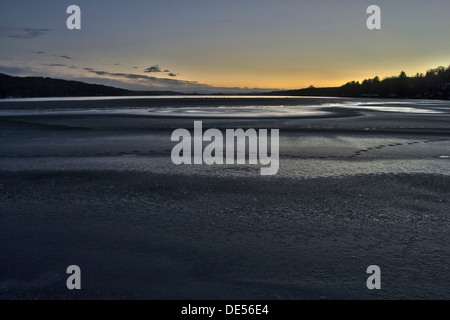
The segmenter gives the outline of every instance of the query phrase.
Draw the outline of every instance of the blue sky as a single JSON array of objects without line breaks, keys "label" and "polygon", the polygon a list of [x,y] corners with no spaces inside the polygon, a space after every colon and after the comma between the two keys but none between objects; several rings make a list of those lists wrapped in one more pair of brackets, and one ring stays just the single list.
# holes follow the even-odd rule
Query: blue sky
[{"label": "blue sky", "polygon": [[[60,1],[2,0],[0,4],[0,72],[16,75],[36,75],[79,80],[133,89],[153,90],[208,91],[235,91],[239,88],[291,89],[309,86],[333,86],[374,76],[384,77],[399,74],[402,69],[408,74],[425,71],[429,68],[450,64],[450,18],[450,0],[419,1],[415,0],[378,1],[336,0],[313,1],[221,0],[148,1],[90,0]],[[372,4],[381,6],[382,30],[368,30],[366,8]],[[67,15],[66,8],[73,3],[81,8],[81,30],[68,30],[66,26]]]}]

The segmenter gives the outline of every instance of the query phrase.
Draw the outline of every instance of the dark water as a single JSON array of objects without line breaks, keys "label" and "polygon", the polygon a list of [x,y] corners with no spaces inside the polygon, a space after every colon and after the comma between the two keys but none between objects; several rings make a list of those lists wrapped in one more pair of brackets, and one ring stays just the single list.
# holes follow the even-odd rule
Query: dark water
[{"label": "dark water", "polygon": [[[417,100],[408,101],[325,98],[158,97],[152,98],[50,100],[36,101],[0,101],[0,298],[5,299],[414,299],[450,299],[450,240],[449,195],[450,123],[448,102]],[[262,177],[256,165],[176,166],[171,161],[171,132],[177,128],[193,129],[193,120],[202,120],[204,128],[276,128],[280,130],[280,169],[276,176]],[[66,267],[74,263],[82,269],[82,290],[75,292],[66,289]],[[366,288],[367,266],[380,265],[383,289],[374,291]]]}]

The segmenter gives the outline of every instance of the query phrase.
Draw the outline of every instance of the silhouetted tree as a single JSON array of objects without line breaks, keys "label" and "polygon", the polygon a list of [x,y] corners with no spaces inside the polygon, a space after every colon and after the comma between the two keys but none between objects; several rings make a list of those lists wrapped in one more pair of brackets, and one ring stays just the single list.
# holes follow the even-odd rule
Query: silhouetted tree
[{"label": "silhouetted tree", "polygon": [[352,81],[340,87],[338,91],[340,96],[347,96],[351,97],[368,96],[412,98],[427,98],[450,99],[450,66],[446,68],[442,67],[428,70],[425,75],[421,73],[417,73],[414,77],[410,77],[402,70],[398,77],[390,77],[386,78],[381,81],[378,76],[372,79],[366,79],[361,83]]}]

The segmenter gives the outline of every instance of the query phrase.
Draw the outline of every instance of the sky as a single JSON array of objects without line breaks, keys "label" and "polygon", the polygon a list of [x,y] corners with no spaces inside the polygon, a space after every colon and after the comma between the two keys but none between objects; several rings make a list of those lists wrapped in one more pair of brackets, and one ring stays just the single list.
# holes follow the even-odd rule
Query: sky
[{"label": "sky", "polygon": [[[317,87],[338,86],[353,80],[360,81],[366,78],[394,76],[404,70],[409,76],[440,66],[450,66],[450,0],[270,0],[73,0],[0,0],[0,72],[18,76],[43,76],[102,84],[135,90],[171,90],[185,92],[242,92],[265,89],[297,89],[313,85]],[[69,5],[78,5],[81,10],[81,30],[69,30],[65,24],[69,16],[66,12]],[[369,30],[365,24],[370,15],[366,13],[367,7],[374,4],[381,8],[381,30]]]}]

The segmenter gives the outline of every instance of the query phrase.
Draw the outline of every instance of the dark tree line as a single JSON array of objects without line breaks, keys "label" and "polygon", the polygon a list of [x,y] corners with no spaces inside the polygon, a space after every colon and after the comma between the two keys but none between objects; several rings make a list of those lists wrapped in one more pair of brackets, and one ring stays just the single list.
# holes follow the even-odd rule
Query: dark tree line
[{"label": "dark tree line", "polygon": [[296,95],[313,96],[331,96],[354,97],[369,97],[392,98],[417,98],[450,100],[450,65],[448,68],[440,67],[428,70],[425,74],[419,73],[409,78],[403,70],[399,76],[386,78],[381,81],[378,76],[371,79],[366,79],[360,83],[359,81],[352,81],[340,87],[322,88],[316,88],[312,86],[304,89],[272,92],[271,94]]},{"label": "dark tree line", "polygon": [[339,88],[339,94],[343,96],[363,96],[386,97],[415,98],[450,99],[450,66],[446,68],[442,67],[428,70],[425,75],[419,73],[412,77],[409,77],[402,71],[399,76],[386,78],[380,81],[378,77],[371,79],[366,79],[361,83],[352,81]]}]

